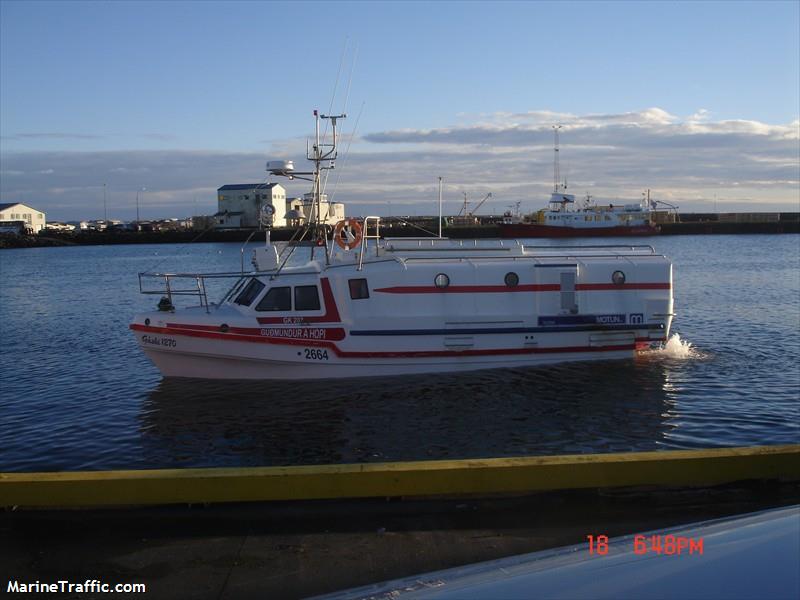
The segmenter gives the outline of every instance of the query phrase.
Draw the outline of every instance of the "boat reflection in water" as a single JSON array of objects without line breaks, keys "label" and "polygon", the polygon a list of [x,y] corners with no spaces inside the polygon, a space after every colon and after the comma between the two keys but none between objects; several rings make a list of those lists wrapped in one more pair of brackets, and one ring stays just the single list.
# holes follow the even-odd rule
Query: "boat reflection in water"
[{"label": "boat reflection in water", "polygon": [[285,465],[567,454],[656,450],[668,446],[677,413],[669,379],[674,359],[646,356],[635,361],[612,361],[572,365],[374,379],[295,382],[244,382],[165,379],[151,393],[141,410],[141,439],[146,462],[160,467]]}]

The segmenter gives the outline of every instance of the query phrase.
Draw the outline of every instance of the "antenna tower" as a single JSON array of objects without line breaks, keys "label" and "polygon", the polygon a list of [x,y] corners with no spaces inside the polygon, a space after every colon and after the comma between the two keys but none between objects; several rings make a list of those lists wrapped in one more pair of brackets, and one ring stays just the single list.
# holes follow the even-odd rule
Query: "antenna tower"
[{"label": "antenna tower", "polygon": [[559,154],[559,131],[563,126],[559,124],[552,126],[554,133],[554,193],[558,193],[560,185],[560,177]]}]

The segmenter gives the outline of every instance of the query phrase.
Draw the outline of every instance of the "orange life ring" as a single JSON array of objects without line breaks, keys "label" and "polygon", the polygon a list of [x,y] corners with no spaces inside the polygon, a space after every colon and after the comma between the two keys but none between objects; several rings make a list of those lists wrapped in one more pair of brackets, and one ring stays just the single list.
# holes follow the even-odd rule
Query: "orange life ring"
[{"label": "orange life ring", "polygon": [[[338,222],[335,227],[333,235],[338,246],[346,250],[352,250],[361,244],[363,235],[363,231],[361,223],[354,219],[345,219]],[[348,228],[349,232],[354,238],[350,241],[342,235],[346,233],[345,228]]]}]

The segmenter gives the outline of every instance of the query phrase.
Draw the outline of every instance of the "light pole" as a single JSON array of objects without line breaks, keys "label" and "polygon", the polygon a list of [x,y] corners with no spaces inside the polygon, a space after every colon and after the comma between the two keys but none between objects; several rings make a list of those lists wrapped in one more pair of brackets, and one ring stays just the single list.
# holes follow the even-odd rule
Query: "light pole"
[{"label": "light pole", "polygon": [[140,188],[142,189],[137,189],[136,196],[136,222],[138,226],[138,224],[140,220],[139,207],[139,196],[140,192],[142,192],[147,191],[145,187]]},{"label": "light pole", "polygon": [[442,236],[442,183],[443,179],[441,176],[438,178],[439,182],[438,209],[439,217],[438,218],[439,225],[438,228],[438,236],[441,240]]},{"label": "light pole", "polygon": [[107,186],[105,182],[103,185],[104,195],[103,193],[104,207],[104,221],[107,228],[107,221],[108,223],[107,214]]}]

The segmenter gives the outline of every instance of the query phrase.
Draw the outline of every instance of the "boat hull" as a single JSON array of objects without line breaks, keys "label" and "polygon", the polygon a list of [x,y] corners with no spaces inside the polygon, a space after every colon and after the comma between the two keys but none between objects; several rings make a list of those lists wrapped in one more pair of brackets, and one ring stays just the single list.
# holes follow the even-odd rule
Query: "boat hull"
[{"label": "boat hull", "polygon": [[649,236],[658,235],[660,228],[654,225],[617,226],[607,227],[586,227],[582,228],[563,226],[553,226],[528,223],[520,223],[516,224],[499,224],[500,235],[504,238],[530,238],[535,237],[558,238],[587,237],[606,237]]},{"label": "boat hull", "polygon": [[331,342],[310,343],[284,340],[254,339],[236,339],[235,334],[215,334],[211,337],[205,332],[178,332],[159,327],[132,326],[143,351],[165,377],[181,377],[211,379],[249,379],[286,380],[367,377],[467,371],[502,368],[518,368],[572,361],[631,359],[638,348],[663,340],[663,332],[654,331],[644,337],[635,337],[633,332],[588,335],[576,333],[569,340],[561,339],[559,346],[543,347],[500,347],[460,350],[404,350],[401,343],[398,350],[389,352],[353,352],[342,349],[339,344]]}]

